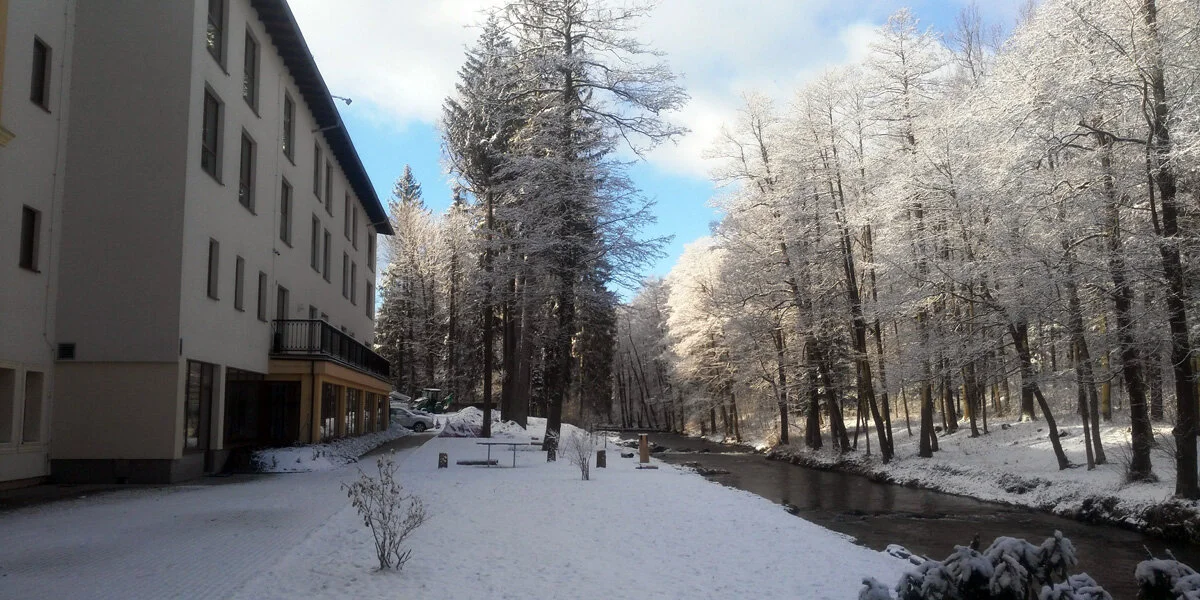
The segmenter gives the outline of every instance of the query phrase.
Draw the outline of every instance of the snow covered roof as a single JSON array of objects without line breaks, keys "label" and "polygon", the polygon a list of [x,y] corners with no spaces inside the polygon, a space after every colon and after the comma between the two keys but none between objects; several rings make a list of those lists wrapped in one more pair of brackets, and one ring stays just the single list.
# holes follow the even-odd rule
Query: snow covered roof
[{"label": "snow covered roof", "polygon": [[323,130],[330,149],[342,168],[356,194],[361,200],[372,225],[380,234],[395,235],[390,222],[361,161],[327,87],[286,0],[251,0],[252,5],[311,111],[319,129]]}]

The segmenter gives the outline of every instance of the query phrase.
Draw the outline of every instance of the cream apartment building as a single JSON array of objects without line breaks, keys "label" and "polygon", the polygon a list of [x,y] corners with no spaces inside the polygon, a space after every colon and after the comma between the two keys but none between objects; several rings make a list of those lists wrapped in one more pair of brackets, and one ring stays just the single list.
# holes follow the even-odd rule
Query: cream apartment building
[{"label": "cream apartment building", "polygon": [[0,447],[0,488],[35,482],[48,475],[50,467],[49,440],[52,413],[55,316],[53,309],[57,294],[57,263],[63,195],[66,129],[68,119],[72,20],[75,4],[73,0],[46,0],[37,2],[0,0],[0,332]]},{"label": "cream apartment building", "polygon": [[[369,349],[374,327],[376,234],[392,234],[384,211],[285,0],[124,0],[75,3],[70,73],[71,121],[65,132],[65,176],[47,180],[36,208],[50,219],[53,184],[62,186],[61,218],[55,230],[41,235],[61,238],[57,292],[45,302],[58,311],[48,326],[22,316],[37,353],[0,366],[0,386],[30,371],[48,373],[48,347],[56,352],[52,378],[42,382],[44,397],[53,386],[53,419],[47,404],[40,410],[49,424],[51,474],[56,481],[174,482],[221,469],[239,448],[355,435],[386,427],[387,363]],[[5,79],[3,123],[26,91],[10,93]],[[23,59],[8,54],[8,63],[27,70],[28,48]],[[19,130],[0,157],[22,138]],[[47,32],[51,46],[61,41]]]}]

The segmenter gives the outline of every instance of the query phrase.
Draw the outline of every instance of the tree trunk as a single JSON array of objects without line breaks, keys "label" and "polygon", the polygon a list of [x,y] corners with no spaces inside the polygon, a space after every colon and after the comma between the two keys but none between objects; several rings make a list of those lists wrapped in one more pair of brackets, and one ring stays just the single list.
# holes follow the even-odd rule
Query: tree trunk
[{"label": "tree trunk", "polygon": [[1036,398],[1046,420],[1052,447],[1061,471],[1071,465],[1062,448],[1055,420],[1048,404],[1034,378],[1034,371],[1028,344],[1028,325],[1024,323],[1014,323],[1010,322],[1008,326],[1020,363],[1022,382],[1022,391],[1023,397],[1026,393]]}]

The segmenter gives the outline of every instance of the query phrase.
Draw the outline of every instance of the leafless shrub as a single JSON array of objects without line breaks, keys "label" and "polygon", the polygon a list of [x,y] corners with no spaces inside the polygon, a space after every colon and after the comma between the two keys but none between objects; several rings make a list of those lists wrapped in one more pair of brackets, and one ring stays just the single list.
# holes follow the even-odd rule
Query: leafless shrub
[{"label": "leafless shrub", "polygon": [[564,450],[569,461],[580,468],[582,480],[589,480],[591,459],[597,447],[597,436],[593,433],[581,431],[575,431],[567,439]]},{"label": "leafless shrub", "polygon": [[411,556],[411,550],[404,550],[401,546],[404,540],[427,519],[422,499],[406,493],[395,477],[398,468],[391,454],[379,458],[377,462],[378,476],[374,477],[360,469],[358,481],[348,484],[342,484],[353,506],[357,509],[365,524],[372,532],[381,569],[401,569]]}]

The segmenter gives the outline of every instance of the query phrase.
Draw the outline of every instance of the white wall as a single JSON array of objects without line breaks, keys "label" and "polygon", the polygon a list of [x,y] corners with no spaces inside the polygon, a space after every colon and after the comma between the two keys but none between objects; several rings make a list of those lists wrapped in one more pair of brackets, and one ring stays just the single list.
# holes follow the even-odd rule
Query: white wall
[{"label": "white wall", "polygon": [[[318,307],[335,327],[344,326],[362,342],[373,337],[373,323],[367,316],[366,282],[375,279],[367,264],[368,219],[356,196],[351,192],[352,205],[358,207],[358,249],[345,237],[344,195],[350,191],[346,177],[328,147],[300,93],[248,0],[230,0],[222,66],[205,47],[206,2],[195,3],[189,131],[181,288],[183,356],[266,374],[270,336],[270,320],[276,319],[276,291],[279,284],[289,290],[288,318],[307,319],[310,304]],[[205,87],[214,91],[224,104],[220,183],[201,168],[200,154]],[[245,130],[256,142],[255,212],[251,213],[238,202],[241,131]],[[246,28],[259,43],[259,93],[257,114],[241,97]],[[331,235],[329,282],[310,267],[311,224],[314,213]],[[334,167],[332,214],[326,211],[322,181],[320,199],[313,192],[313,136],[319,138],[323,155]],[[296,106],[294,163],[281,153],[284,94],[289,94]],[[293,186],[291,247],[279,239],[281,177]],[[208,245],[210,238],[220,242],[219,300],[212,300],[206,293]],[[342,296],[342,252],[348,252],[357,266],[356,305]],[[245,258],[244,311],[234,309],[235,257]],[[268,273],[267,322],[257,320],[258,271]]]},{"label": "white wall", "polygon": [[[70,77],[72,0],[9,3],[0,124],[16,135],[0,151],[0,241],[0,332],[0,423],[0,461],[0,482],[42,476],[48,473],[47,453],[53,392],[52,377],[59,248],[65,140]],[[51,48],[51,70],[49,110],[30,101],[34,36]],[[23,205],[41,212],[36,272],[18,267]],[[25,398],[25,381],[29,373],[42,374],[41,394],[34,398]],[[41,412],[31,440],[26,440],[23,424],[27,402],[32,413]]]}]

